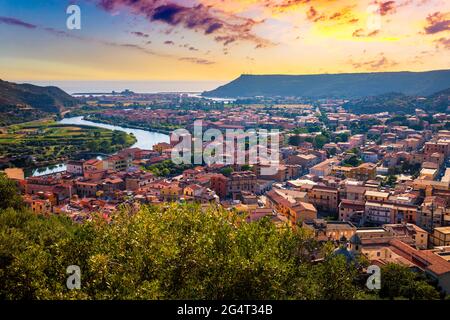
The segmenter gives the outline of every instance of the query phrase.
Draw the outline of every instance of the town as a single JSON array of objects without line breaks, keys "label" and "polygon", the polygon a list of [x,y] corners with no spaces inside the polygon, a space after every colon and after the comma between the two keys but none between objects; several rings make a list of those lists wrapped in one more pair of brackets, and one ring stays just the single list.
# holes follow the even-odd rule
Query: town
[{"label": "town", "polygon": [[280,129],[279,162],[275,172],[268,175],[263,169],[264,163],[193,165],[176,165],[171,160],[172,152],[178,141],[173,139],[153,145],[152,149],[125,148],[108,157],[87,159],[74,159],[67,161],[65,171],[47,175],[26,177],[20,168],[5,168],[6,175],[17,182],[25,202],[34,213],[41,215],[66,215],[80,224],[99,212],[107,222],[125,205],[134,210],[145,204],[163,206],[171,202],[200,204],[204,208],[220,206],[243,217],[250,223],[266,218],[281,229],[299,226],[311,231],[318,242],[330,242],[334,244],[336,252],[351,260],[361,254],[377,265],[394,263],[422,270],[436,281],[442,292],[450,293],[450,115],[446,113],[430,114],[418,108],[413,114],[394,114],[387,112],[368,114],[357,114],[344,109],[340,100],[327,100],[314,105],[294,103],[268,105],[231,103],[209,108],[151,108],[107,109],[96,113],[91,119],[145,128],[163,124],[168,128],[182,127],[191,131],[194,121],[202,120],[205,127],[221,130],[245,130],[253,128]]}]

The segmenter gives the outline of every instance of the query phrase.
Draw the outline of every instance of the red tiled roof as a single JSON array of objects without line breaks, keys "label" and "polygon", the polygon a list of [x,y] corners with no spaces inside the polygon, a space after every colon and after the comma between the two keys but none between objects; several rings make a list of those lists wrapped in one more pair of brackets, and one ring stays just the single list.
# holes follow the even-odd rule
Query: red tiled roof
[{"label": "red tiled roof", "polygon": [[436,275],[441,275],[450,272],[450,263],[445,260],[429,250],[417,250],[413,248],[405,243],[399,240],[394,239],[389,242],[393,247],[393,251],[398,254],[421,267],[431,272]]}]

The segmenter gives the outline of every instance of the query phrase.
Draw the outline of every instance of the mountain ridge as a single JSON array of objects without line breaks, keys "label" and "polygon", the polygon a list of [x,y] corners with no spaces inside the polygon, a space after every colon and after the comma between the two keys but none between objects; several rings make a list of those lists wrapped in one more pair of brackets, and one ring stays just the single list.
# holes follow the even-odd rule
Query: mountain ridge
[{"label": "mountain ridge", "polygon": [[26,83],[22,84],[0,80],[0,106],[3,107],[26,106],[44,112],[55,113],[59,113],[65,110],[65,109],[77,106],[78,100],[71,96],[61,89],[55,86],[42,87]]},{"label": "mountain ridge", "polygon": [[352,98],[374,96],[391,92],[397,92],[409,95],[423,95],[427,96],[450,87],[450,69],[445,69],[421,72],[406,71],[396,72],[377,72],[298,75],[282,75],[278,74],[266,75],[254,75],[244,74],[229,83],[210,91],[206,91],[201,94],[206,97],[231,98],[263,96],[293,96],[309,98]]}]

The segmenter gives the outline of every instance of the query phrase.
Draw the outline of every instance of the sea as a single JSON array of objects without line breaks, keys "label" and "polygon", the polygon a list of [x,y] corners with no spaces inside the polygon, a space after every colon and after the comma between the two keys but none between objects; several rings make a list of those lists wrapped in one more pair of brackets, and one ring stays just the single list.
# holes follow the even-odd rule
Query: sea
[{"label": "sea", "polygon": [[136,93],[198,93],[215,89],[220,86],[225,84],[229,81],[145,81],[64,81],[53,80],[49,81],[20,81],[20,83],[28,83],[40,86],[56,86],[70,94],[85,93],[111,93],[112,91],[121,92],[127,89]]}]

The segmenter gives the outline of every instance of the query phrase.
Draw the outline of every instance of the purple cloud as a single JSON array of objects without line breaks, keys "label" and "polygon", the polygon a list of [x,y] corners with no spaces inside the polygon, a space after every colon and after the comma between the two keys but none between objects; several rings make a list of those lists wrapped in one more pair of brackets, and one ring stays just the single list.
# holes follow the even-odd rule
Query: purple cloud
[{"label": "purple cloud", "polygon": [[446,13],[436,12],[434,13],[429,15],[426,20],[427,20],[428,25],[424,28],[426,34],[433,34],[441,32],[450,30],[450,13]]},{"label": "purple cloud", "polygon": [[10,17],[6,17],[0,16],[0,25],[1,23],[5,24],[10,25],[23,27],[29,29],[36,29],[37,27],[36,25],[29,23],[23,21],[15,18]]},{"label": "purple cloud", "polygon": [[129,13],[145,17],[149,22],[159,22],[167,24],[173,27],[180,27],[209,35],[214,34],[214,40],[225,39],[224,44],[231,37],[237,41],[248,41],[253,42],[262,47],[273,45],[273,43],[254,34],[252,28],[256,25],[263,22],[258,22],[252,19],[224,12],[217,8],[200,4],[191,6],[178,4],[171,0],[165,1],[151,0],[147,1],[143,0],[92,0],[97,3],[99,7],[107,11],[112,12],[120,8],[126,8]]}]

